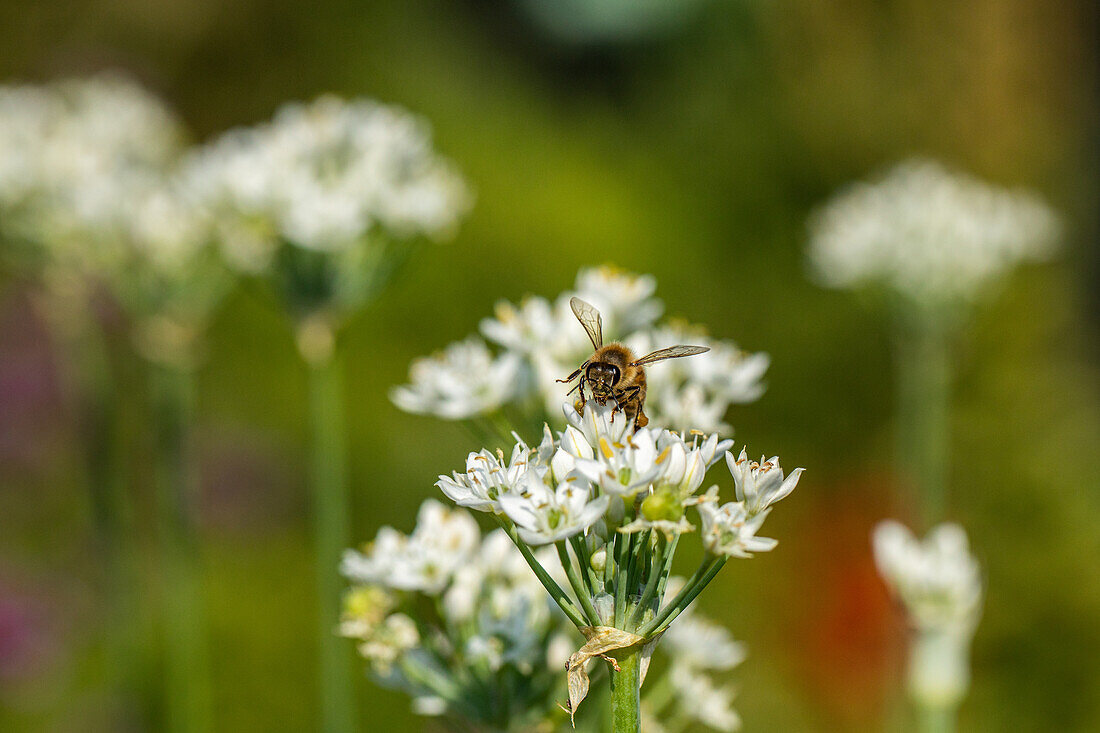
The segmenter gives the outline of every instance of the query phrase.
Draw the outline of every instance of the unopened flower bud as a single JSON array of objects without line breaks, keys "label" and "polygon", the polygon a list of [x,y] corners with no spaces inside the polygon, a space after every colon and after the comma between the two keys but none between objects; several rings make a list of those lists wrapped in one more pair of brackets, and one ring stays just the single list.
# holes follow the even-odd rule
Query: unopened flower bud
[{"label": "unopened flower bud", "polygon": [[599,573],[603,572],[606,566],[606,550],[601,548],[590,557],[590,564],[593,570]]}]

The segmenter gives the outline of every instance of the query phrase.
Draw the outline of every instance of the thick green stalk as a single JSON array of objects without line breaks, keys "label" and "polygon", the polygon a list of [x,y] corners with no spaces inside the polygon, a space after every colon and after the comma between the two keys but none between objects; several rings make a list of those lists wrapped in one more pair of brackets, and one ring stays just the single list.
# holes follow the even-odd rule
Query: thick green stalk
[{"label": "thick green stalk", "polygon": [[334,355],[309,362],[309,404],[312,439],[312,473],[313,518],[316,552],[316,575],[318,602],[318,630],[320,650],[322,729],[325,733],[348,733],[355,729],[354,697],[348,648],[336,634],[340,611],[341,584],[338,569],[341,554],[350,541],[347,459],[344,429],[342,365]]},{"label": "thick green stalk", "polygon": [[931,326],[916,325],[907,330],[900,336],[898,344],[898,451],[900,464],[916,491],[926,524],[930,525],[942,520],[946,508],[950,429],[949,413],[950,363],[947,334]]},{"label": "thick green stalk", "polygon": [[641,729],[640,722],[640,686],[641,682],[640,669],[642,646],[638,644],[627,648],[615,651],[612,655],[618,666],[618,671],[613,666],[610,670],[611,700],[612,733],[639,733]]},{"label": "thick green stalk", "polygon": [[177,733],[199,733],[210,729],[210,686],[205,617],[195,521],[198,488],[193,441],[193,422],[195,399],[195,376],[190,370],[154,365],[156,423],[158,428],[157,459],[159,468],[157,497],[159,554],[162,563],[166,706],[165,715],[166,729]]}]

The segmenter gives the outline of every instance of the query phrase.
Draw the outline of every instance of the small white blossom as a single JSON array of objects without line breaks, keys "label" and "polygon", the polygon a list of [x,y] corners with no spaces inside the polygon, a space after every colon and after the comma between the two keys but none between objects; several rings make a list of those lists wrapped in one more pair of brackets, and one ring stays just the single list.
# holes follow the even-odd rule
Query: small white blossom
[{"label": "small white blossom", "polygon": [[746,511],[751,515],[758,514],[790,494],[796,485],[804,469],[798,468],[785,478],[777,456],[770,459],[761,458],[760,462],[750,461],[744,448],[736,460],[731,452],[726,452],[726,462],[734,480],[737,500],[744,503]]},{"label": "small white blossom", "polygon": [[452,477],[440,476],[435,485],[456,504],[478,511],[500,513],[499,499],[503,494],[512,491],[531,464],[531,451],[522,441],[514,447],[510,460],[506,462],[502,453],[495,456],[486,450],[470,453],[467,459],[465,473],[454,472]]},{"label": "small white blossom", "polygon": [[340,571],[349,578],[362,583],[377,584],[397,590],[418,590],[432,594],[442,591],[456,570],[464,564],[477,545],[479,533],[476,523],[466,512],[449,509],[437,501],[427,500],[421,505],[415,531],[408,537],[386,526],[380,530],[375,541],[363,552],[346,550]]},{"label": "small white blossom", "polygon": [[970,301],[980,294],[984,287],[1021,261],[1047,259],[1053,254],[1059,230],[1057,218],[1045,204],[1028,193],[998,188],[961,173],[951,172],[934,161],[915,159],[901,163],[876,182],[854,184],[812,215],[809,256],[814,270],[824,284],[842,289],[880,284],[921,306],[933,306]]},{"label": "small white blossom", "polygon": [[519,357],[508,352],[494,358],[484,343],[474,338],[449,345],[441,354],[414,360],[410,367],[410,384],[392,390],[391,399],[400,409],[417,414],[432,414],[447,420],[467,419],[492,412],[510,400],[514,394],[521,376]]},{"label": "small white blossom", "polygon": [[922,628],[956,628],[971,631],[977,623],[981,608],[982,584],[980,567],[969,551],[965,531],[956,524],[942,524],[932,529],[923,541],[919,540],[903,525],[888,519],[876,526],[873,537],[874,553],[879,572],[903,602],[914,624]]},{"label": "small white blossom", "polygon": [[752,557],[752,553],[771,551],[778,543],[776,539],[755,537],[770,509],[751,516],[746,510],[744,504],[737,502],[730,502],[719,507],[716,502],[707,501],[699,504],[698,509],[702,522],[702,538],[705,549],[712,554],[743,558]]},{"label": "small white blossom", "polygon": [[874,531],[873,540],[875,559],[881,574],[904,605],[914,629],[909,661],[908,684],[910,694],[925,708],[951,708],[961,701],[969,685],[969,646],[980,616],[982,599],[982,584],[980,568],[969,552],[966,534],[957,524],[942,524],[936,527],[921,542],[901,523],[889,520],[880,523]]},{"label": "small white blossom", "polygon": [[518,493],[505,495],[500,498],[500,507],[516,525],[521,539],[528,544],[534,546],[553,543],[582,532],[602,517],[607,510],[610,496],[604,495],[593,498],[587,482],[566,481],[551,489],[535,469],[529,469],[520,480],[516,488]]}]

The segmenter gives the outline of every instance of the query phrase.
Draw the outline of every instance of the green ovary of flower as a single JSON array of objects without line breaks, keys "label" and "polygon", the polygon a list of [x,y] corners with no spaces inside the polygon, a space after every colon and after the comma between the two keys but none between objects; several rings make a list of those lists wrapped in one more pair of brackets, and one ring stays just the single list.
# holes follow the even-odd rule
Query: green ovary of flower
[{"label": "green ovary of flower", "polygon": [[557,529],[563,518],[563,513],[557,509],[550,509],[547,514],[547,522],[550,529]]},{"label": "green ovary of flower", "polygon": [[621,468],[618,474],[618,479],[620,483],[624,486],[629,485],[631,476],[631,470],[626,467]]},{"label": "green ovary of flower", "polygon": [[662,520],[677,521],[683,516],[683,505],[671,489],[664,488],[644,499],[640,507],[642,516],[650,522]]}]

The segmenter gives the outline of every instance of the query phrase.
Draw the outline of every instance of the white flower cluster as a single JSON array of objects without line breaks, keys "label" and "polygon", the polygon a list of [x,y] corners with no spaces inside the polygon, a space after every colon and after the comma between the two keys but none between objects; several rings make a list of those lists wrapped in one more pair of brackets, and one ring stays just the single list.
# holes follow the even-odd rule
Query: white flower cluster
[{"label": "white flower cluster", "polygon": [[969,551],[966,533],[956,524],[942,524],[932,529],[923,541],[918,540],[906,527],[895,521],[883,521],[876,527],[873,537],[874,556],[880,573],[903,604],[914,629],[909,665],[909,691],[922,706],[937,708],[951,708],[962,699],[969,684],[969,645],[980,617],[983,589],[980,567]]},{"label": "white flower cluster", "polygon": [[346,101],[327,95],[307,104],[286,104],[271,121],[251,128],[232,130],[191,154],[184,179],[190,189],[216,217],[221,240],[231,261],[251,271],[265,267],[281,242],[317,252],[345,252],[359,247],[376,234],[401,240],[417,236],[440,238],[448,234],[471,203],[468,191],[452,165],[434,153],[427,124],[403,110],[367,100]]},{"label": "white flower cluster", "polygon": [[[553,301],[531,295],[518,305],[506,302],[497,304],[495,317],[481,321],[481,334],[501,350],[494,358],[486,345],[474,336],[437,356],[416,360],[410,371],[410,384],[393,390],[393,402],[406,411],[452,419],[478,419],[509,405],[540,422],[555,415],[570,386],[557,383],[592,355],[592,346],[569,306],[569,298],[576,296],[594,305],[602,314],[604,334],[627,345],[639,357],[656,349],[684,342],[710,347],[710,351],[692,357],[664,362],[647,370],[648,390],[645,408],[655,424],[678,430],[698,429],[710,432],[729,432],[723,418],[731,405],[752,402],[764,392],[761,380],[769,364],[767,354],[742,352],[733,343],[709,338],[700,329],[675,322],[656,323],[665,307],[654,295],[657,281],[651,276],[637,276],[607,266],[580,270],[573,290],[561,294]],[[510,383],[489,388],[486,377],[490,373],[512,376],[514,370],[517,375]]]},{"label": "white flower cluster", "polygon": [[[507,535],[500,529],[482,537],[472,517],[463,510],[450,510],[430,499],[422,504],[414,531],[409,536],[385,527],[363,552],[347,550],[341,570],[351,581],[340,629],[343,635],[358,640],[359,649],[377,675],[398,685],[415,698],[414,707],[421,713],[434,715],[451,714],[482,724],[503,721],[536,722],[555,713],[550,701],[561,687],[562,643],[566,622]],[[510,700],[508,710],[500,710],[500,699]],[[423,613],[428,605],[436,610],[430,614]]]},{"label": "white flower cluster", "polygon": [[1048,259],[1054,252],[1060,225],[1054,213],[1041,201],[1026,192],[998,188],[961,173],[953,172],[930,160],[914,159],[902,163],[875,182],[854,184],[814,213],[810,221],[810,258],[813,269],[824,284],[841,289],[880,284],[919,306],[938,306],[970,301],[989,283],[1021,261]]},{"label": "white flower cluster", "polygon": [[182,124],[162,103],[139,86],[122,77],[106,74],[85,79],[67,79],[40,86],[0,86],[0,235],[30,243],[43,250],[50,263],[79,267],[82,271],[128,266],[130,255],[121,244],[166,248],[167,252],[153,252],[154,259],[175,257],[170,251],[193,246],[191,217],[181,214],[183,205],[172,197],[171,171],[182,152],[186,136]]},{"label": "white flower cluster", "polygon": [[[773,504],[794,490],[802,469],[785,478],[776,458],[756,465],[726,452],[733,442],[700,434],[689,440],[681,434],[658,428],[633,429],[629,420],[611,406],[590,402],[580,414],[567,402],[564,409],[569,426],[555,436],[547,426],[536,450],[519,441],[508,460],[484,450],[469,454],[465,471],[438,478],[437,486],[459,506],[504,515],[515,523],[521,540],[534,546],[554,543],[582,533],[600,521],[626,534],[654,529],[670,536],[696,529],[685,517],[685,508],[697,505],[702,520],[704,545],[711,554],[742,557],[774,548],[775,540],[754,537]],[[707,469],[724,455],[733,475],[738,501],[717,507],[717,487],[698,497]],[[623,514],[631,506],[630,517]]]}]

